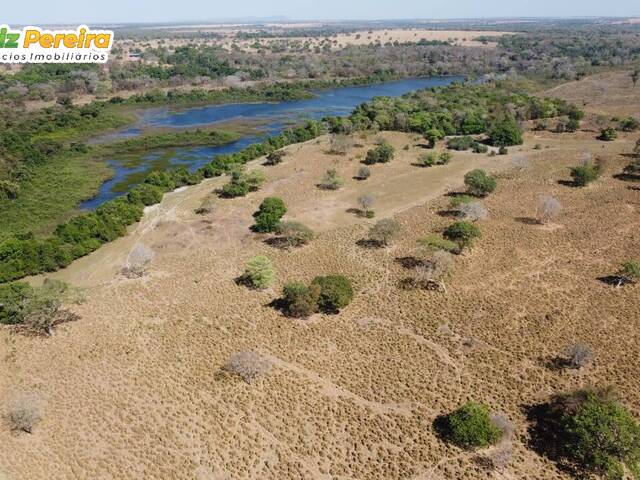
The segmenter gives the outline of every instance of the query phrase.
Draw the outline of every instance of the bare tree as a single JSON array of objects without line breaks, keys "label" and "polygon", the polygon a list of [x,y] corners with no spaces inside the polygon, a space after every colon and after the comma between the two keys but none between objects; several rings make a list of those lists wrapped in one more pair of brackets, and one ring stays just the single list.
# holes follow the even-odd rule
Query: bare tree
[{"label": "bare tree", "polygon": [[502,439],[509,439],[513,437],[515,430],[514,426],[505,414],[501,413],[492,413],[490,417],[492,423],[496,426],[501,430],[503,435]]},{"label": "bare tree", "polygon": [[400,226],[398,222],[392,219],[382,219],[370,228],[369,235],[369,239],[380,244],[380,245],[385,246],[389,245],[390,241],[397,236],[400,230]]},{"label": "bare tree", "polygon": [[472,202],[470,203],[464,204],[460,207],[459,214],[463,219],[468,220],[474,222],[488,218],[489,214],[488,210],[479,202]]},{"label": "bare tree", "polygon": [[264,358],[257,353],[252,351],[243,351],[232,354],[225,365],[222,367],[223,371],[230,373],[239,377],[247,383],[251,384],[258,379],[263,376],[268,372],[272,365],[269,360]]},{"label": "bare tree", "polygon": [[149,264],[153,259],[155,255],[151,249],[142,243],[136,243],[127,258],[125,266],[122,271],[123,275],[129,278],[138,278],[144,276],[147,272],[147,268]]},{"label": "bare tree", "polygon": [[537,211],[537,216],[539,223],[544,224],[549,222],[557,218],[562,208],[560,202],[555,198],[551,196],[546,195],[540,197],[538,204]]},{"label": "bare tree", "polygon": [[328,153],[335,155],[345,155],[352,147],[353,143],[350,138],[346,135],[340,134],[333,134],[330,139],[330,144]]},{"label": "bare tree", "polygon": [[368,217],[371,207],[373,206],[374,200],[373,196],[367,194],[362,196],[358,198],[358,202],[360,206],[362,215],[366,217],[367,215]]},{"label": "bare tree", "polygon": [[529,161],[528,157],[524,154],[517,154],[513,156],[512,161],[512,165],[515,170],[520,171],[521,171],[528,167],[529,163]]},{"label": "bare tree", "polygon": [[487,454],[486,458],[492,468],[496,470],[501,472],[505,470],[509,465],[512,461],[513,457],[513,447],[510,441],[505,441],[507,442],[502,442],[493,449]]},{"label": "bare tree", "polygon": [[13,429],[28,433],[32,433],[33,429],[42,419],[42,412],[44,408],[44,400],[38,394],[22,394],[17,396],[10,402],[8,410],[7,418]]},{"label": "bare tree", "polygon": [[594,353],[588,345],[581,343],[573,343],[567,347],[565,354],[567,361],[567,365],[572,368],[579,369],[588,365],[594,359]]},{"label": "bare tree", "polygon": [[447,277],[451,275],[455,264],[455,261],[452,254],[443,250],[437,250],[429,261],[422,265],[416,266],[416,284],[423,288],[441,291],[446,293],[446,286],[445,281]]}]

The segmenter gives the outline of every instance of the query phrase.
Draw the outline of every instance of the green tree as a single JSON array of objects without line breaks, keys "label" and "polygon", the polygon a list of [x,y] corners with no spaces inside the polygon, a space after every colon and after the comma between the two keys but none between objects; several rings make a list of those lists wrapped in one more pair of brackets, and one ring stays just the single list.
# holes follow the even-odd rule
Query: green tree
[{"label": "green tree", "polygon": [[319,285],[315,284],[308,286],[301,282],[288,282],[283,289],[283,299],[285,303],[285,307],[284,311],[287,316],[298,318],[305,318],[317,311],[321,288]]},{"label": "green tree", "polygon": [[507,116],[500,120],[494,122],[490,128],[488,134],[491,145],[501,147],[505,147],[515,145],[519,145],[523,143],[522,132],[514,117]]},{"label": "green tree", "polygon": [[570,168],[570,174],[573,180],[575,186],[583,187],[587,185],[598,178],[601,174],[601,170],[599,166],[591,162],[588,162],[581,165],[574,167]]},{"label": "green tree", "polygon": [[428,144],[427,143],[428,148],[433,149],[435,146],[436,142],[444,138],[444,134],[441,130],[435,129],[429,129],[425,134],[425,139],[427,140]]},{"label": "green tree", "polygon": [[480,448],[489,446],[495,444],[502,437],[502,432],[499,427],[492,422],[488,407],[480,403],[474,402],[468,402],[447,416],[447,434],[449,440],[459,446],[465,448]]},{"label": "green tree", "polygon": [[495,190],[497,186],[497,181],[495,177],[488,175],[483,169],[475,169],[464,175],[464,182],[467,187],[469,194],[482,197],[487,195]]},{"label": "green tree", "polygon": [[457,221],[447,227],[443,233],[446,239],[456,242],[459,246],[461,250],[466,247],[471,247],[475,239],[481,236],[480,230],[478,226],[472,223],[464,221]]},{"label": "green tree", "polygon": [[624,406],[600,392],[581,391],[562,399],[563,414],[560,422],[561,436],[566,451],[582,466],[611,479],[622,479],[625,465],[637,479],[640,474],[640,426]]},{"label": "green tree", "polygon": [[260,205],[258,211],[253,214],[256,222],[253,227],[254,231],[263,233],[268,232],[273,232],[277,227],[287,210],[287,209],[283,200],[277,197],[266,197]]},{"label": "green tree", "polygon": [[258,255],[248,262],[244,274],[240,277],[240,281],[253,288],[260,289],[265,289],[275,280],[275,270],[270,259],[262,255]]},{"label": "green tree", "polygon": [[319,276],[314,278],[311,285],[319,287],[320,291],[318,301],[318,306],[324,313],[337,313],[341,309],[347,306],[353,298],[354,294],[353,288],[349,279],[341,275],[330,275],[328,276]]}]

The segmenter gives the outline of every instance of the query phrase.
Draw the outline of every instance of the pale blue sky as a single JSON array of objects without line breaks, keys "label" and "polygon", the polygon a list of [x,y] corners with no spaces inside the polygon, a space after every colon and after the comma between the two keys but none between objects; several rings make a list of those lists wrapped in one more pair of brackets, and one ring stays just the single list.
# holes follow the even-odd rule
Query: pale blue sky
[{"label": "pale blue sky", "polygon": [[53,1],[49,0],[3,1],[0,17],[0,23],[16,24],[67,23],[85,23],[203,21],[247,17],[285,16],[291,19],[382,19],[439,18],[518,17],[579,16],[640,16],[640,0],[536,0],[384,0],[237,0],[231,1],[209,0],[110,0],[106,1],[72,0]]}]

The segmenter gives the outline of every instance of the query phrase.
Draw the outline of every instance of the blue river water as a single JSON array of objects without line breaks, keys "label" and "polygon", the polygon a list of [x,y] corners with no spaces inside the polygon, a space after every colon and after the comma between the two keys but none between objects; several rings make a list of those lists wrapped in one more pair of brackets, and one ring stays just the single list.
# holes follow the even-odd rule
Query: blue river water
[{"label": "blue river water", "polygon": [[[145,110],[134,127],[117,133],[118,138],[134,137],[140,134],[145,127],[182,128],[196,127],[231,121],[259,121],[260,125],[258,133],[248,134],[231,143],[215,147],[195,147],[172,149],[168,165],[185,166],[192,171],[211,161],[216,155],[234,153],[269,136],[278,134],[293,124],[311,119],[318,120],[326,116],[348,116],[355,107],[378,96],[396,97],[420,89],[447,85],[455,81],[463,81],[464,77],[446,76],[403,80],[363,86],[344,87],[315,91],[316,97],[311,99],[274,103],[253,103],[204,106],[175,111],[164,108],[153,108]],[[155,168],[159,168],[158,159],[164,156],[166,152],[156,150],[142,156],[141,160],[132,165],[124,159],[115,158],[107,161],[115,173],[110,179],[103,183],[95,196],[81,204],[81,208],[89,210],[94,209],[101,204],[122,194],[125,186],[130,187]],[[166,159],[163,159],[162,168],[166,167]]]}]

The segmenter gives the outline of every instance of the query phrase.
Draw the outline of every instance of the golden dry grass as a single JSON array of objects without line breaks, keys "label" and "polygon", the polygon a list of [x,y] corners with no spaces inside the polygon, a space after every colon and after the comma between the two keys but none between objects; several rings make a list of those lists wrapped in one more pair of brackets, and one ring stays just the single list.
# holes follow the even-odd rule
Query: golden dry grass
[{"label": "golden dry grass", "polygon": [[[640,320],[639,286],[616,289],[597,280],[615,271],[623,260],[640,256],[639,192],[611,176],[622,169],[635,138],[632,134],[607,144],[594,140],[593,131],[574,134],[529,133],[524,148],[530,164],[519,172],[508,167],[512,159],[458,153],[450,166],[421,169],[410,164],[420,150],[407,135],[384,134],[398,149],[399,158],[387,165],[375,165],[370,179],[361,183],[349,178],[359,166],[355,157],[367,148],[357,148],[343,158],[324,154],[327,139],[291,147],[282,165],[266,169],[270,180],[264,189],[243,199],[219,200],[219,207],[205,219],[191,213],[222,179],[170,194],[126,239],[120,239],[56,275],[90,287],[88,302],[74,308],[84,319],[61,327],[50,340],[35,339],[0,331],[0,407],[17,391],[40,393],[47,401],[45,416],[32,435],[17,435],[0,428],[0,471],[9,479],[143,478],[158,479],[388,479],[569,478],[549,461],[527,448],[527,423],[521,407],[541,401],[555,391],[593,384],[615,384],[632,410],[640,414],[640,391],[637,387]],[[396,261],[413,253],[417,237],[442,230],[451,220],[436,213],[448,206],[444,189],[461,184],[461,175],[476,162],[500,173],[499,190],[484,201],[492,216],[481,224],[483,236],[474,248],[456,259],[456,271],[445,294],[399,289],[399,281],[412,274]],[[431,421],[469,399],[482,401],[507,415],[516,427],[514,460],[504,474],[487,471],[476,461],[477,455],[442,443],[433,432]],[[353,279],[358,293],[353,303],[336,316],[317,315],[306,321],[289,320],[269,306],[284,282],[325,273],[344,273]],[[265,195],[281,195],[291,208],[286,217],[312,224],[320,234],[309,246],[288,252],[270,248],[248,229],[252,213]],[[402,224],[402,237],[388,249],[364,249],[356,245],[371,223],[346,212],[360,191],[373,190],[379,219],[392,214]],[[270,375],[252,386],[218,373],[231,352],[255,349],[275,363]],[[254,292],[232,282],[247,260],[259,252],[271,257],[278,271],[278,283],[265,292]],[[574,340],[589,343],[597,354],[594,364],[580,372],[556,372],[546,367],[546,362]],[[568,178],[568,167],[578,163],[586,150],[606,161],[606,174],[589,188],[577,189],[557,183]],[[157,252],[148,277],[129,281],[117,274],[133,240],[150,244]],[[553,194],[564,207],[553,227],[529,224],[540,194]],[[342,192],[322,192],[313,185],[330,165],[348,179]],[[375,139],[355,140],[368,146]],[[638,93],[628,94],[640,106]]]}]

